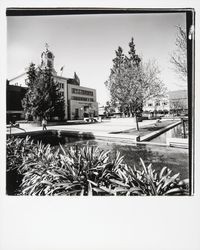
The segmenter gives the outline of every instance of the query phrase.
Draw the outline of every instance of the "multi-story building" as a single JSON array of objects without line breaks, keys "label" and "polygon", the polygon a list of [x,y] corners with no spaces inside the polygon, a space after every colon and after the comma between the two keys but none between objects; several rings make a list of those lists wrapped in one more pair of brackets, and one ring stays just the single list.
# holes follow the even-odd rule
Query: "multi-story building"
[{"label": "multi-story building", "polygon": [[98,116],[98,104],[96,101],[96,90],[94,89],[84,87],[76,85],[68,84],[68,108],[69,118],[70,120],[77,119],[82,119],[85,117],[91,117]]},{"label": "multi-story building", "polygon": [[[46,46],[46,50],[41,54],[41,63],[40,68],[43,69],[46,67],[51,67],[53,72],[54,80],[59,85],[60,91],[60,95],[64,96],[65,106],[65,119],[73,120],[74,119],[84,119],[84,117],[91,117],[98,116],[98,105],[96,97],[96,90],[91,88],[80,86],[80,80],[75,72],[73,78],[68,78],[58,75],[54,67],[54,60],[55,56]],[[9,80],[9,85],[13,85],[22,87],[26,87],[27,75],[25,71],[24,73],[13,78]]]},{"label": "multi-story building", "polygon": [[6,116],[7,123],[12,122],[14,123],[17,120],[19,120],[24,118],[24,114],[21,101],[24,97],[26,92],[26,88],[18,86],[7,85],[7,91],[6,106],[7,112]]},{"label": "multi-story building", "polygon": [[147,101],[146,102],[143,108],[144,113],[148,114],[149,116],[153,116],[159,113],[160,114],[168,114],[170,110],[170,105],[168,96],[160,98],[153,98]]},{"label": "multi-story building", "polygon": [[188,109],[188,103],[187,90],[179,90],[175,91],[169,91],[164,97],[158,98],[153,98],[147,101],[146,102],[143,108],[144,113],[150,115],[148,116],[153,116],[159,114],[179,113],[184,112],[182,113],[187,113]]}]

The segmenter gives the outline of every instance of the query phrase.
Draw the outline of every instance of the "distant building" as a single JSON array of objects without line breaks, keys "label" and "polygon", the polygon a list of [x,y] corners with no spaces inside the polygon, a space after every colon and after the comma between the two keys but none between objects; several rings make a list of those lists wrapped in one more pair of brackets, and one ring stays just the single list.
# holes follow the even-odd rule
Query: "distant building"
[{"label": "distant building", "polygon": [[[54,67],[54,61],[55,55],[49,50],[46,45],[46,49],[41,55],[41,63],[40,68],[44,69],[46,67],[52,67],[53,71],[54,79],[58,84],[60,89],[60,94],[64,97],[65,105],[65,119],[73,120],[76,119],[82,119],[85,117],[91,117],[98,116],[98,104],[96,98],[96,90],[91,88],[80,86],[80,80],[75,71],[73,78],[68,78],[58,75]],[[13,78],[9,80],[9,84],[16,86],[26,87],[27,75],[25,71],[24,73]]]},{"label": "distant building", "polygon": [[6,116],[7,123],[12,122],[14,123],[17,120],[23,119],[24,117],[24,112],[23,110],[21,101],[24,97],[26,92],[26,88],[18,86],[15,86],[7,84],[7,91],[6,102],[7,118]]},{"label": "distant building", "polygon": [[187,90],[179,90],[177,91],[172,91],[168,92],[170,107],[170,112],[181,114],[181,113],[186,114],[188,113],[188,95]]},{"label": "distant building", "polygon": [[145,114],[146,114],[150,117],[152,116],[156,116],[158,114],[168,114],[170,110],[170,106],[168,94],[166,97],[158,98],[153,98],[147,101],[146,102],[143,108],[144,115]]},{"label": "distant building", "polygon": [[182,113],[186,114],[188,111],[188,101],[187,90],[178,90],[176,91],[170,91],[167,93],[165,97],[159,98],[153,98],[147,101],[146,102],[143,108],[144,115],[145,114],[151,116],[159,115],[163,114],[176,113],[180,114]]}]

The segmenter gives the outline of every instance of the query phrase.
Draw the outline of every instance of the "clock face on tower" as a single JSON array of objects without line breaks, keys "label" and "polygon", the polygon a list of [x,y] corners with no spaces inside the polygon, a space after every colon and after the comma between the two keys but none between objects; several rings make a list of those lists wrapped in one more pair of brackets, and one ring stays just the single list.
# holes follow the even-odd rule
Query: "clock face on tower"
[{"label": "clock face on tower", "polygon": [[47,56],[49,59],[53,59],[51,58],[53,57],[51,52],[48,52]]}]

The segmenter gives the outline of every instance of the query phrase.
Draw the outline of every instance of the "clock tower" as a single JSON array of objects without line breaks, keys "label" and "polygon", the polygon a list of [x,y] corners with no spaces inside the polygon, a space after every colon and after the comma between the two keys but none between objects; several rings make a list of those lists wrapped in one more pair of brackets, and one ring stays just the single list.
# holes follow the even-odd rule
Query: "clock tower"
[{"label": "clock tower", "polygon": [[41,58],[41,69],[48,68],[50,68],[51,67],[54,74],[56,74],[56,72],[54,68],[54,57],[55,57],[53,53],[49,50],[49,46],[46,42],[45,47],[46,49],[43,53],[42,51]]}]

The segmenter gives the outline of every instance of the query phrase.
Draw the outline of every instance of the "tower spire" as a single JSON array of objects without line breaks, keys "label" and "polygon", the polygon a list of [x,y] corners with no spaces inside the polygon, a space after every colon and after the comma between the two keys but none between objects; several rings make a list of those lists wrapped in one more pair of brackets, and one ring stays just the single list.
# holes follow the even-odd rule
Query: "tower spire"
[{"label": "tower spire", "polygon": [[52,68],[53,73],[56,74],[56,72],[54,68],[54,54],[49,50],[49,46],[48,43],[45,43],[45,49],[47,49],[43,51],[41,55],[41,69],[48,68]]},{"label": "tower spire", "polygon": [[48,43],[45,43],[46,52],[47,51],[48,51],[49,46]]}]

